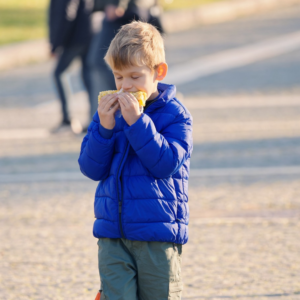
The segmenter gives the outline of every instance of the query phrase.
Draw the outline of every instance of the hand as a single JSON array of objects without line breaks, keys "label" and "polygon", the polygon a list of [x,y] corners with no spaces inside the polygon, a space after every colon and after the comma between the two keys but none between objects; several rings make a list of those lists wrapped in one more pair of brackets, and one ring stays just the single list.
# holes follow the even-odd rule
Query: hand
[{"label": "hand", "polygon": [[109,21],[113,21],[118,18],[122,17],[124,15],[125,11],[123,8],[113,5],[109,5],[105,6],[105,13],[106,17]]},{"label": "hand", "polygon": [[121,109],[122,115],[124,119],[130,127],[133,124],[140,118],[141,114],[138,101],[137,100],[132,94],[128,93],[122,93],[118,95],[118,99]]},{"label": "hand", "polygon": [[101,100],[98,106],[98,113],[100,120],[101,125],[105,128],[108,129],[113,129],[115,126],[115,119],[114,114],[120,107],[119,103],[118,102],[118,95],[116,94],[111,94],[104,96]]}]

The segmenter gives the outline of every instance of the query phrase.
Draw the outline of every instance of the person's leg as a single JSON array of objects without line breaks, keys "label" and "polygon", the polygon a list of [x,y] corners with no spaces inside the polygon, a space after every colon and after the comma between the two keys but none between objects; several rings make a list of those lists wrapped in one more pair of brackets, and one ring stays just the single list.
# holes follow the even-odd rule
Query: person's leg
[{"label": "person's leg", "polygon": [[84,85],[85,88],[88,93],[89,94],[90,94],[91,84],[91,80],[89,72],[88,64],[87,63],[88,48],[87,46],[83,46],[80,55],[82,65],[81,74]]},{"label": "person's leg", "polygon": [[[92,101],[92,73],[90,68],[88,64],[88,58],[89,48],[85,47],[82,52],[81,57],[82,66],[81,73],[84,85],[88,94],[88,97],[90,105],[90,120],[92,120],[93,115],[97,110],[98,104],[97,97],[96,100]],[[83,131],[87,131],[87,127],[83,127]]]},{"label": "person's leg", "polygon": [[68,47],[63,50],[63,52],[59,58],[54,72],[54,80],[61,105],[63,118],[63,123],[68,124],[70,124],[70,121],[68,112],[66,94],[64,85],[62,79],[62,75],[63,73],[68,67],[74,59],[74,58],[80,54],[80,49],[77,47]]},{"label": "person's leg", "polygon": [[138,274],[138,292],[139,300],[180,300],[183,286],[181,275],[181,261],[182,245],[164,242],[140,242],[136,241],[136,248],[140,250],[137,253],[137,258],[136,258]]},{"label": "person's leg", "polygon": [[138,300],[137,293],[136,266],[131,254],[122,239],[116,239],[102,238],[98,240],[98,255],[99,269],[101,284],[101,300]]},{"label": "person's leg", "polygon": [[107,22],[105,19],[103,22],[101,31],[94,36],[89,49],[87,60],[87,67],[90,74],[90,79],[91,85],[89,97],[90,103],[90,114],[92,118],[97,109],[98,105],[98,95],[100,91],[111,90],[116,88],[114,79],[113,75],[111,71],[103,59],[109,46],[111,41],[114,37],[119,27],[118,25],[113,22]]}]

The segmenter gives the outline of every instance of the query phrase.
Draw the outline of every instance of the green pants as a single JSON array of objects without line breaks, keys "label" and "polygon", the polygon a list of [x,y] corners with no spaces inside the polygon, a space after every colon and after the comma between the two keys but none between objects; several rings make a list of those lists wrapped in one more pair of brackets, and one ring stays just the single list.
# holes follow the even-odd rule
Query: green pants
[{"label": "green pants", "polygon": [[180,300],[182,291],[181,268],[181,261],[182,245],[164,242],[152,242],[132,241],[125,239],[117,239],[101,238],[98,242],[98,248],[99,270],[101,281],[101,287],[102,291],[101,300]]}]

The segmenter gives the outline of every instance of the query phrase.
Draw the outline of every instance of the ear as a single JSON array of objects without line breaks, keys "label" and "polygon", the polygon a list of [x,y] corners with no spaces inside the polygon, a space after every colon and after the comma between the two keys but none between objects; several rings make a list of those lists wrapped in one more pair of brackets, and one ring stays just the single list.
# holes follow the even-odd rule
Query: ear
[{"label": "ear", "polygon": [[156,71],[156,80],[161,81],[166,77],[168,69],[168,65],[165,63],[161,63],[157,66]]}]

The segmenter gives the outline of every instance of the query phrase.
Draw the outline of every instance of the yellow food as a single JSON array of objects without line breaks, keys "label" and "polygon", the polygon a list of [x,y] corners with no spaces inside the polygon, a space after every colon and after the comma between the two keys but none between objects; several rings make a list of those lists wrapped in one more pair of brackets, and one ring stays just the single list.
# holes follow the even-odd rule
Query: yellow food
[{"label": "yellow food", "polygon": [[[131,93],[138,101],[140,106],[144,107],[147,99],[147,93],[140,91],[136,92],[131,92]],[[107,91],[103,91],[99,93],[98,98],[98,103],[100,102],[101,98],[109,94],[111,94],[119,92],[118,90],[109,90]]]}]

